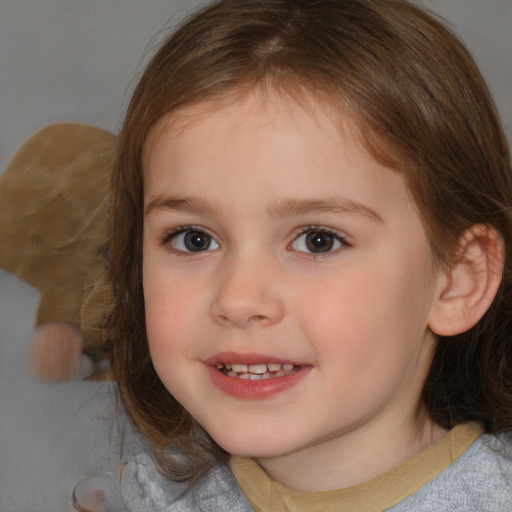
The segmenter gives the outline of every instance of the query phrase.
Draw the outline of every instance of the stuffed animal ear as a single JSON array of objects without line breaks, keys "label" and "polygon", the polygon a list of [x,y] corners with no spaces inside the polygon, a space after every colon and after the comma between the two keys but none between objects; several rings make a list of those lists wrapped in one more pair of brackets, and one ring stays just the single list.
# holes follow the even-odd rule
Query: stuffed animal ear
[{"label": "stuffed animal ear", "polygon": [[465,232],[460,241],[457,260],[441,276],[438,293],[430,317],[429,326],[432,331],[441,336],[450,336],[462,333],[476,325],[491,305],[495,297],[501,282],[504,264],[505,252],[503,239],[496,229],[486,225],[480,224],[473,226]]},{"label": "stuffed animal ear", "polygon": [[[86,326],[87,335],[84,340],[79,339],[84,331],[82,308],[88,294],[96,288],[96,282],[103,274],[106,263],[108,185],[117,142],[116,136],[97,127],[73,123],[59,123],[45,127],[24,143],[0,178],[0,267],[14,274],[38,289],[40,296],[35,327],[53,324],[52,329],[40,331],[34,344],[45,349],[34,351],[43,358],[47,347],[51,347],[54,359],[46,366],[48,379],[52,377],[53,368],[71,368],[67,363],[73,359],[70,354],[82,350],[98,359],[106,357],[101,336],[88,334],[100,332],[100,326]],[[68,328],[70,323],[79,326],[78,332]],[[63,347],[61,360],[56,347]],[[55,334],[61,341],[51,339]],[[108,295],[102,304],[108,304]],[[66,379],[69,371],[62,372]]]}]

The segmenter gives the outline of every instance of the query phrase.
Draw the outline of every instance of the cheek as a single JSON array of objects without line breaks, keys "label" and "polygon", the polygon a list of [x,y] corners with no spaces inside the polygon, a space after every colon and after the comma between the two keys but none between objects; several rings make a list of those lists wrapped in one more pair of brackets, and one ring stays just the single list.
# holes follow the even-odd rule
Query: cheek
[{"label": "cheek", "polygon": [[145,286],[145,308],[147,336],[150,355],[155,369],[160,379],[169,392],[178,400],[182,393],[183,384],[187,379],[183,362],[190,350],[189,339],[193,336],[190,327],[193,323],[189,313],[194,309],[180,296],[178,289],[162,285],[162,280],[154,282],[146,281]]},{"label": "cheek", "polygon": [[[336,360],[349,374],[356,368],[365,368],[368,375],[384,366],[393,366],[409,356],[412,350],[418,348],[428,326],[429,292],[423,284],[424,276],[416,271],[411,273],[403,264],[380,264],[366,265],[362,261],[360,266],[354,265],[347,269],[328,285],[316,289],[307,304],[302,304],[300,314],[302,325],[324,361],[329,364]],[[314,310],[310,307],[315,304]]]},{"label": "cheek", "polygon": [[157,272],[149,270],[144,273],[143,280],[147,336],[151,351],[172,351],[177,349],[190,330],[191,325],[194,325],[193,316],[197,310],[198,304],[193,292],[194,287],[190,287],[176,279],[170,279],[164,270]]}]

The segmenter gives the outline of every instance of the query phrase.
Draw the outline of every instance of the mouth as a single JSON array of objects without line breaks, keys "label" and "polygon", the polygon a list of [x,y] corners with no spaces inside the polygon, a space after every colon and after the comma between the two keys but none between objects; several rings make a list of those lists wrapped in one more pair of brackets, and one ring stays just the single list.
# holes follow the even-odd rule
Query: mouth
[{"label": "mouth", "polygon": [[292,363],[283,363],[276,362],[272,363],[241,364],[237,363],[218,363],[215,365],[218,370],[226,376],[246,380],[261,380],[282,377],[292,375],[301,369],[301,365],[296,365]]},{"label": "mouth", "polygon": [[267,399],[280,394],[295,386],[305,378],[312,369],[312,365],[281,359],[275,356],[252,353],[245,353],[225,352],[216,355],[205,361],[209,371],[212,383],[223,393],[243,400],[256,400]]}]

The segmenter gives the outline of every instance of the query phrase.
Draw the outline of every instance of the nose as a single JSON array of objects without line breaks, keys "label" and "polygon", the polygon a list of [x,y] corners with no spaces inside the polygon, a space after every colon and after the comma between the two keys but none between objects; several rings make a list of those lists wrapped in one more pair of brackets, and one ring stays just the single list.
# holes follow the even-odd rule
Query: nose
[{"label": "nose", "polygon": [[217,324],[244,328],[254,325],[269,326],[279,322],[283,318],[285,310],[281,291],[281,287],[275,271],[273,273],[266,265],[251,259],[245,262],[239,259],[236,261],[226,262],[226,268],[218,272],[218,289],[211,306],[211,314],[213,319]]}]

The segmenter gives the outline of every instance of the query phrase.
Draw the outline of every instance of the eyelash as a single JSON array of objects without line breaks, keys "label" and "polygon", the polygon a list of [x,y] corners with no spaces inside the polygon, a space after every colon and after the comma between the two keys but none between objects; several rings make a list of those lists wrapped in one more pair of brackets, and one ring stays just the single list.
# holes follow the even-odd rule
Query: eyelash
[{"label": "eyelash", "polygon": [[[329,256],[340,251],[344,248],[352,246],[347,241],[345,236],[341,235],[338,231],[321,226],[312,225],[301,228],[292,241],[288,246],[297,252],[309,255],[307,256],[316,259]],[[173,246],[172,241],[176,239],[179,235],[184,235],[188,233],[197,233],[202,234],[209,238],[209,240],[218,246],[214,250],[218,249],[219,242],[203,228],[198,226],[183,226],[166,232],[161,241],[161,245],[166,246],[174,253],[180,256],[190,256],[202,252],[207,252],[212,249],[208,248],[203,250],[199,249],[197,251],[189,250],[183,250]],[[337,242],[340,245],[333,250],[330,248],[324,252],[321,251],[317,252],[305,250],[300,250],[293,247],[299,241],[302,236],[307,234],[324,235],[332,237],[334,246]]]},{"label": "eyelash", "polygon": [[337,253],[344,248],[351,247],[351,244],[347,242],[347,238],[338,232],[338,231],[321,226],[312,225],[310,226],[302,227],[289,246],[293,246],[303,235],[310,234],[316,234],[327,235],[333,238],[334,242],[332,243],[339,243],[339,247],[332,250],[330,249],[325,252],[320,252],[316,253],[312,251],[296,251],[301,253],[306,254],[311,258],[315,259],[327,257]]},{"label": "eyelash", "polygon": [[219,244],[214,237],[207,232],[204,228],[197,226],[181,226],[181,227],[171,230],[165,233],[161,241],[161,245],[169,247],[170,251],[180,256],[188,256],[193,255],[197,252],[198,253],[203,252],[207,252],[207,250],[190,251],[182,250],[173,246],[172,241],[176,239],[180,235],[184,235],[188,233],[197,233],[202,234],[211,239],[218,246]]}]

